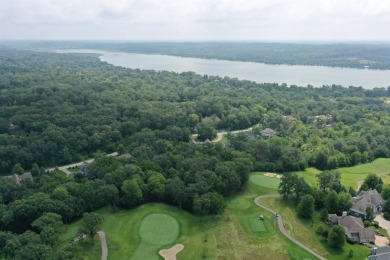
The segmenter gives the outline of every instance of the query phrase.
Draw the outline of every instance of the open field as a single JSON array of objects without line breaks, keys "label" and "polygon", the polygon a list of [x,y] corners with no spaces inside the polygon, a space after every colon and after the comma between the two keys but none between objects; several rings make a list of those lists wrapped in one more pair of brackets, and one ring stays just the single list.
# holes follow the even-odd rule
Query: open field
[{"label": "open field", "polygon": [[[363,164],[351,167],[347,167],[336,169],[341,172],[341,183],[348,188],[348,187],[352,186],[353,188],[357,189],[357,182],[364,179],[367,175],[371,173],[378,174],[388,172],[390,172],[390,158],[380,158],[370,163]],[[312,185],[317,185],[317,180],[315,176],[321,172],[321,171],[314,168],[307,168],[305,171],[295,172],[299,177],[304,177],[306,181]],[[385,183],[390,183],[390,175],[383,175],[382,178]]]}]

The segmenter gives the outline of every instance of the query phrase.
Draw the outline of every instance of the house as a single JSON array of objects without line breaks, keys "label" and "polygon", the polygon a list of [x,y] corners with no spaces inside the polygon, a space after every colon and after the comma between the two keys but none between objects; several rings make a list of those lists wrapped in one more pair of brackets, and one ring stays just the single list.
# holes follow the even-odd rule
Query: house
[{"label": "house", "polygon": [[8,128],[10,131],[13,131],[17,129],[18,127],[18,125],[13,125],[15,124],[11,123]]},{"label": "house", "polygon": [[350,214],[353,215],[363,218],[365,218],[366,214],[365,213],[367,207],[369,207],[373,209],[374,213],[379,212],[381,212],[385,202],[382,198],[380,194],[375,189],[373,190],[371,189],[367,191],[361,191],[358,195],[358,196],[353,198],[352,200],[353,204],[350,210]]},{"label": "house", "polygon": [[328,215],[329,219],[329,223],[341,225],[344,228],[346,237],[350,240],[359,243],[375,243],[375,234],[373,230],[369,228],[365,228],[363,222],[361,218],[356,218],[351,216],[347,216],[345,211],[342,216],[338,216],[334,214],[330,214]]},{"label": "house", "polygon": [[276,136],[276,131],[273,130],[269,128],[265,128],[264,130],[260,131],[261,136],[265,138],[271,138]]},{"label": "house", "polygon": [[297,119],[291,115],[286,115],[288,116],[283,116],[284,119],[288,121],[294,121]]},{"label": "house", "polygon": [[249,132],[245,132],[246,137],[251,140],[256,140],[257,139],[257,135],[254,134],[248,131]]},{"label": "house", "polygon": [[88,162],[83,162],[80,167],[78,171],[70,173],[69,176],[70,177],[75,177],[76,174],[81,174],[85,177],[89,176],[87,168],[89,164]]},{"label": "house", "polygon": [[10,176],[6,176],[16,183],[19,184],[24,180],[28,179],[33,180],[33,177],[31,173],[30,172],[26,172],[28,173],[25,173],[21,175],[14,174]]},{"label": "house", "polygon": [[381,247],[376,247],[372,248],[371,253],[368,257],[369,260],[389,260],[390,258],[390,247],[388,246],[385,246]]}]

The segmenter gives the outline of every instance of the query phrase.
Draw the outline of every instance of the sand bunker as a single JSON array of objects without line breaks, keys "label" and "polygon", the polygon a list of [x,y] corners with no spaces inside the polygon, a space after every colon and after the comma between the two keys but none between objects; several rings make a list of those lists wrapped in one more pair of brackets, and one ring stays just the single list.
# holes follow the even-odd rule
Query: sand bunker
[{"label": "sand bunker", "polygon": [[166,260],[176,260],[176,254],[177,254],[182,250],[184,249],[184,245],[182,244],[176,244],[176,245],[168,249],[164,249],[159,251],[159,254]]},{"label": "sand bunker", "polygon": [[265,172],[264,176],[275,178],[280,179],[282,178],[282,175],[273,173],[268,173],[270,172],[266,173]]}]

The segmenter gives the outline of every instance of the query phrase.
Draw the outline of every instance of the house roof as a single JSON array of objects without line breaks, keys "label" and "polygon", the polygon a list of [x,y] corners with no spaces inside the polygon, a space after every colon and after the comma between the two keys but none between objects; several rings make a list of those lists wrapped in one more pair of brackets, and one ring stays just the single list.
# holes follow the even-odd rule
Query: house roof
[{"label": "house roof", "polygon": [[364,214],[367,207],[373,207],[379,204],[384,204],[384,201],[379,193],[378,193],[375,188],[374,190],[371,189],[367,191],[361,191],[356,198],[353,199],[353,204],[351,208],[351,210]]},{"label": "house roof", "polygon": [[375,234],[373,230],[369,228],[365,228],[363,222],[361,218],[357,218],[350,216],[346,216],[342,217],[338,217],[338,224],[344,227],[346,235],[350,238],[355,237],[359,238],[359,242],[363,240],[363,241],[370,240],[374,241],[375,239]]},{"label": "house roof", "polygon": [[265,128],[264,130],[260,131],[261,135],[265,136],[269,136],[273,134],[276,134],[276,130],[275,132],[274,130],[269,128]]},{"label": "house roof", "polygon": [[248,139],[249,138],[250,140],[254,140],[258,137],[257,136],[250,132],[245,132],[245,133]]},{"label": "house roof", "polygon": [[359,236],[361,240],[374,240],[375,242],[375,234],[373,230],[369,228],[363,228],[359,230]]},{"label": "house roof", "polygon": [[364,228],[364,226],[363,222],[361,218],[355,218],[351,216],[346,216],[342,217],[339,217],[339,224],[343,226],[349,230],[350,231],[358,231],[359,228]]},{"label": "house roof", "polygon": [[335,214],[329,214],[328,217],[329,221],[331,221],[331,223],[336,224],[338,223],[338,216]]}]

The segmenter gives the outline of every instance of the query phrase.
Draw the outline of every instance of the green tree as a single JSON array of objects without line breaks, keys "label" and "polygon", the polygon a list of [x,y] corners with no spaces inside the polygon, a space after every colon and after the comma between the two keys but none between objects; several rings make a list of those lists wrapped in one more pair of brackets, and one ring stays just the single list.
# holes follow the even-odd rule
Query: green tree
[{"label": "green tree", "polygon": [[329,216],[328,216],[329,214],[327,209],[325,208],[324,207],[321,211],[321,215],[320,216],[321,220],[325,222],[328,221]]},{"label": "green tree", "polygon": [[360,189],[361,190],[375,189],[377,186],[378,185],[382,185],[383,183],[382,179],[378,176],[375,174],[371,174],[367,175]]},{"label": "green tree", "polygon": [[318,180],[320,188],[325,192],[330,190],[334,190],[337,192],[339,192],[340,191],[342,186],[340,181],[341,179],[341,175],[339,172],[335,171],[324,171],[322,172],[316,176]]},{"label": "green tree", "polygon": [[342,248],[344,245],[346,241],[345,236],[345,232],[342,226],[334,226],[330,231],[329,233],[328,242],[331,247],[336,248]]},{"label": "green tree", "polygon": [[198,134],[198,139],[202,141],[205,141],[206,139],[211,140],[213,140],[216,136],[217,133],[211,123],[207,122],[200,122],[202,123],[198,123],[196,127]]},{"label": "green tree", "polygon": [[331,191],[326,195],[325,202],[325,206],[328,211],[328,212],[332,214],[337,213],[338,209],[338,205],[337,204],[338,200],[338,196],[336,192],[335,191]]},{"label": "green tree", "polygon": [[24,169],[22,167],[20,163],[18,163],[14,165],[12,169],[11,174],[16,174],[20,175],[24,173]]},{"label": "green tree", "polygon": [[381,195],[384,200],[388,200],[390,197],[390,184],[384,184],[382,188],[382,190]]},{"label": "green tree", "polygon": [[315,201],[312,195],[308,194],[303,196],[302,197],[297,207],[297,211],[300,216],[307,218],[311,218],[314,212],[315,202]]},{"label": "green tree", "polygon": [[85,213],[83,214],[82,231],[86,233],[88,235],[93,239],[93,238],[96,234],[100,228],[100,225],[103,221],[103,219],[97,214],[93,212],[89,213]]},{"label": "green tree", "polygon": [[374,220],[375,216],[374,212],[372,208],[373,207],[367,207],[365,211],[366,215],[365,220],[370,221],[368,222],[372,222]]},{"label": "green tree", "polygon": [[40,174],[40,169],[39,167],[35,162],[32,166],[31,173],[33,177],[39,176]]},{"label": "green tree", "polygon": [[122,190],[123,195],[121,198],[122,203],[125,207],[130,208],[138,205],[142,202],[143,196],[142,191],[136,179],[132,179],[130,180],[125,180],[122,185],[121,192]]},{"label": "green tree", "polygon": [[344,211],[349,211],[352,205],[352,198],[350,194],[345,192],[340,192],[337,196],[337,200],[336,204],[337,206],[337,210],[335,210],[339,213],[341,213]]},{"label": "green tree", "polygon": [[216,214],[214,215],[221,214],[222,214],[225,208],[225,203],[223,197],[219,194],[215,192],[211,192],[201,195],[196,195],[194,199],[193,204],[194,211],[196,214],[203,215]]},{"label": "green tree", "polygon": [[286,173],[282,176],[278,189],[279,193],[282,195],[284,200],[288,200],[289,195],[292,194],[297,178],[298,179],[296,175],[292,173]]}]

